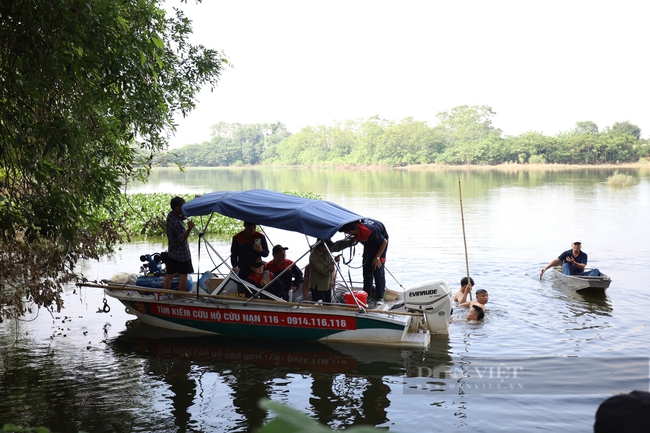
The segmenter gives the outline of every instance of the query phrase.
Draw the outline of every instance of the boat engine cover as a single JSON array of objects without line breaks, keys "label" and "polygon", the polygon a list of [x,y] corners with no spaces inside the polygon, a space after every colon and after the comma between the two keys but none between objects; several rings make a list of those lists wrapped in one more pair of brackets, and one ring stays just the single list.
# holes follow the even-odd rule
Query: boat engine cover
[{"label": "boat engine cover", "polygon": [[424,314],[429,332],[437,334],[448,334],[451,311],[451,292],[446,283],[443,281],[424,283],[404,291],[405,307],[407,311],[411,310],[420,311]]},{"label": "boat engine cover", "polygon": [[441,281],[432,283],[430,282],[418,285],[409,289],[404,292],[405,308],[420,311],[433,310],[438,306],[436,304],[443,302],[443,298],[449,295],[450,291],[447,285],[444,281]]}]

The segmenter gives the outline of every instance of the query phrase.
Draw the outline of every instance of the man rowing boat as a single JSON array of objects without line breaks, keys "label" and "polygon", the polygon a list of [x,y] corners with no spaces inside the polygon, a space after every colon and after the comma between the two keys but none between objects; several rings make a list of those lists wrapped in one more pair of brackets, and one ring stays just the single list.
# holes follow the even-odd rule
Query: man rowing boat
[{"label": "man rowing boat", "polygon": [[581,251],[581,241],[577,241],[572,244],[570,250],[565,251],[547,265],[540,273],[540,279],[546,270],[561,263],[562,263],[562,272],[564,275],[583,276],[599,276],[600,274],[599,270],[595,268],[590,271],[584,271],[587,264],[588,258],[587,254]]}]

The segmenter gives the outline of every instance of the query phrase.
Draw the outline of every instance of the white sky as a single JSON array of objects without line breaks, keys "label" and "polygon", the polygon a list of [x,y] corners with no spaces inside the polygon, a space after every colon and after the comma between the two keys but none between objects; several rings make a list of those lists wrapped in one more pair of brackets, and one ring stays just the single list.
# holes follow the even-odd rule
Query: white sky
[{"label": "white sky", "polygon": [[[629,121],[641,128],[643,137],[650,137],[650,74],[648,70],[650,0],[546,0],[542,1],[442,0],[371,0],[206,0],[198,5],[190,0],[184,8],[194,27],[192,42],[225,52],[234,68],[225,70],[217,88],[202,90],[197,108],[186,119],[178,118],[179,127],[170,145],[174,147],[210,140],[210,126],[218,122],[261,123],[280,121],[295,133],[305,126],[375,116],[398,121],[409,116],[436,126],[436,113],[461,105],[489,105],[496,113],[492,123],[508,136],[536,130],[550,136],[571,129],[577,121],[594,121],[602,130],[618,121]],[[179,0],[168,0],[168,5],[180,5]]]}]

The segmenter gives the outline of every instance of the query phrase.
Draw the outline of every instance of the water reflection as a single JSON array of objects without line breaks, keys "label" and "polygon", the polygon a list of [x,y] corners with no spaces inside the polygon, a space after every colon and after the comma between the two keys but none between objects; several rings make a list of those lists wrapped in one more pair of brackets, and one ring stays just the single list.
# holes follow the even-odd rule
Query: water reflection
[{"label": "water reflection", "polygon": [[[533,171],[514,166],[509,170],[434,170],[418,172],[398,169],[371,171],[269,169],[157,170],[142,191],[179,193],[229,189],[267,188],[280,191],[295,189],[314,192],[360,214],[378,218],[387,225],[392,240],[389,269],[406,288],[426,278],[442,279],[455,288],[466,271],[458,198],[458,176],[462,181],[470,269],[476,283],[491,292],[487,318],[480,324],[465,322],[460,308],[450,328],[450,337],[435,339],[427,352],[391,350],[373,347],[346,347],[167,335],[139,335],[123,327],[132,318],[116,303],[110,314],[95,313],[102,304],[102,293],[89,290],[66,297],[66,309],[59,319],[42,312],[36,321],[0,324],[0,424],[45,425],[59,432],[202,431],[252,431],[270,416],[256,406],[260,395],[287,403],[334,427],[372,422],[399,431],[417,431],[435,419],[437,431],[499,430],[506,422],[511,430],[554,429],[558,431],[587,431],[599,402],[590,394],[628,391],[647,384],[648,315],[643,306],[650,303],[648,265],[650,250],[646,219],[650,204],[649,168],[629,170],[640,182],[628,190],[614,190],[604,183],[615,169]],[[565,291],[539,279],[539,271],[575,237],[581,236],[591,263],[612,277],[612,286],[602,295]],[[83,273],[93,280],[138,267],[140,254],[166,248],[166,240],[149,238],[123,246],[112,256],[84,264]],[[502,362],[532,372],[519,393],[488,386],[499,383],[482,380],[489,369],[499,368]],[[298,252],[306,241],[272,233],[271,239]],[[220,251],[229,251],[229,239],[214,243]],[[562,394],[568,390],[580,391],[584,396]]]},{"label": "water reflection", "polygon": [[600,316],[611,317],[612,313],[612,305],[606,291],[598,290],[573,290],[559,283],[553,282],[553,288],[557,298],[565,301],[568,309],[574,313],[576,317],[588,314]]},{"label": "water reflection", "polygon": [[175,425],[182,431],[194,422],[191,414],[196,412],[198,378],[213,374],[227,387],[234,411],[241,416],[235,423],[241,431],[250,431],[262,426],[269,415],[256,404],[263,398],[287,398],[275,388],[277,383],[286,383],[289,394],[306,379],[311,381],[308,399],[313,417],[335,429],[359,424],[380,425],[389,421],[387,413],[390,403],[391,388],[386,384],[386,376],[419,377],[447,367],[451,361],[448,338],[442,339],[428,352],[340,344],[330,345],[315,343],[237,339],[215,336],[192,337],[181,333],[177,334],[132,321],[124,332],[107,343],[117,357],[136,357],[142,360],[146,374],[158,378],[166,384],[169,392],[166,396],[171,402]]},{"label": "water reflection", "polygon": [[[481,170],[462,167],[430,168],[420,169],[416,167],[372,170],[351,170],[272,167],[244,168],[187,168],[182,172],[175,168],[157,168],[152,171],[148,184],[133,186],[132,192],[150,191],[154,186],[156,192],[169,190],[169,186],[185,185],[186,192],[195,193],[222,190],[240,190],[261,188],[282,191],[300,185],[300,190],[324,194],[333,191],[343,195],[391,195],[396,192],[401,196],[418,196],[435,190],[443,196],[457,197],[458,177],[463,181],[463,196],[467,198],[481,198],[487,191],[505,187],[532,188],[547,184],[573,184],[578,180],[582,187],[592,187],[604,181],[618,169],[612,168],[560,168],[546,167],[542,170],[516,165],[510,166]],[[647,168],[626,168],[626,173],[639,178],[647,176]]]}]

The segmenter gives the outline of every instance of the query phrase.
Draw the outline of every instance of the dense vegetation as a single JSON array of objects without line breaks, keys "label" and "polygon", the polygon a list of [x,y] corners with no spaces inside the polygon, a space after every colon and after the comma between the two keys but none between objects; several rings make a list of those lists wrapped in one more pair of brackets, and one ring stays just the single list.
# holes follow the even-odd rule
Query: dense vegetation
[{"label": "dense vegetation", "polygon": [[394,165],[438,163],[456,165],[469,164],[492,165],[507,163],[532,164],[609,164],[634,162],[650,157],[649,141],[641,139],[641,129],[628,122],[619,122],[601,131],[593,121],[578,122],[572,130],[550,137],[534,131],[517,136],[503,136],[502,131],[492,125],[493,110],[486,106],[460,106],[437,114],[438,124],[432,127],[425,122],[410,118],[397,122],[385,120],[376,117],[324,126],[309,126],[291,135],[283,124],[231,124],[219,123],[212,128],[212,140],[201,144],[188,145],[154,159],[154,163],[164,165],[174,162],[186,166],[220,166],[268,164],[304,165],[327,164],[365,164]]},{"label": "dense vegetation", "polygon": [[179,10],[167,15],[161,0],[138,0],[123,2],[108,0],[61,0],[50,2],[11,0],[0,3],[0,319],[23,314],[32,305],[62,308],[61,292],[64,283],[74,278],[74,268],[79,259],[93,257],[122,240],[123,233],[115,209],[122,197],[120,187],[129,179],[147,177],[151,155],[167,148],[169,136],[174,128],[174,115],[186,115],[195,105],[196,95],[204,84],[215,85],[226,60],[216,51],[189,43],[191,23]]}]

